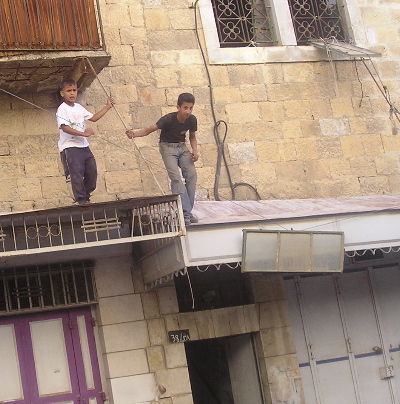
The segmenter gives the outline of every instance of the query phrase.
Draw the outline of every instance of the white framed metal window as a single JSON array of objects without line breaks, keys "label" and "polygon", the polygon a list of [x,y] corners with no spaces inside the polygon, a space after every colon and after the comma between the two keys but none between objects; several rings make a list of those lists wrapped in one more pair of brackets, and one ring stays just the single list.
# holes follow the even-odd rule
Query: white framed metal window
[{"label": "white framed metal window", "polygon": [[[244,2],[249,5],[240,9],[238,1],[210,0],[199,0],[198,4],[210,64],[238,64],[284,62],[298,62],[326,60],[327,56],[325,51],[306,45],[308,38],[327,38],[336,35],[338,40],[344,40],[367,45],[365,30],[362,26],[359,7],[356,0],[257,0]],[[260,24],[260,18],[264,16],[264,24]],[[239,43],[237,47],[234,42]]]}]

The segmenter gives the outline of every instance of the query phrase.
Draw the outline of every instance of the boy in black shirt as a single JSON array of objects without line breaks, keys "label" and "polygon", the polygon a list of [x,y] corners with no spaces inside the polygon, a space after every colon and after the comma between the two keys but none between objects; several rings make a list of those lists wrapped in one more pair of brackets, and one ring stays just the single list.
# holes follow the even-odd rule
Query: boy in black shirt
[{"label": "boy in black shirt", "polygon": [[[199,221],[191,212],[194,204],[194,202],[197,178],[197,174],[194,163],[198,158],[197,142],[195,133],[197,130],[197,119],[192,113],[195,100],[194,96],[189,93],[183,93],[178,96],[177,107],[178,111],[167,114],[160,118],[156,123],[150,127],[138,130],[129,130],[125,132],[129,138],[141,137],[146,136],[155,131],[161,129],[160,136],[159,149],[171,182],[171,192],[174,194],[180,194],[181,198],[185,222],[186,226]],[[192,149],[191,153],[187,147],[185,141],[187,132],[189,132],[189,141]],[[183,176],[185,182],[183,182],[181,176]]]}]

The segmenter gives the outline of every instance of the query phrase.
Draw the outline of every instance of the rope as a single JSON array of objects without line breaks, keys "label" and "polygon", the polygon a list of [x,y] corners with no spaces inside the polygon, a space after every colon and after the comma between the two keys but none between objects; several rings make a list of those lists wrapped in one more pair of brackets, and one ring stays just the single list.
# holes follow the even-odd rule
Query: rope
[{"label": "rope", "polygon": [[[163,196],[165,194],[155,175],[152,170],[147,160],[143,155],[141,151],[137,145],[134,139],[132,139],[135,149],[137,150],[141,157],[145,162],[147,167],[152,175],[154,180],[159,188]],[[107,96],[107,97],[111,97],[110,96],[99,78],[89,59],[86,57],[81,58],[83,59],[84,63],[86,63],[87,62],[90,68]],[[115,105],[113,105],[113,107],[125,128],[125,129],[129,129]]]},{"label": "rope", "polygon": [[[150,163],[158,167],[165,168],[160,165],[151,162],[144,157],[140,150],[134,141],[134,146],[138,151],[141,157],[146,163],[147,167],[151,173],[163,196],[165,194],[153,172],[149,166]],[[54,115],[50,110],[43,108],[38,105],[31,102],[23,98],[18,96],[15,94],[1,88],[0,87],[0,91],[5,93],[18,99],[28,104],[45,112]],[[133,151],[129,150],[124,147],[105,138],[97,134],[96,133],[96,137],[118,148],[123,150],[136,156],[136,155]],[[65,118],[59,117],[56,113],[55,116],[66,120]],[[113,105],[113,106],[116,111],[115,105]],[[109,98],[108,94],[107,95]]]}]

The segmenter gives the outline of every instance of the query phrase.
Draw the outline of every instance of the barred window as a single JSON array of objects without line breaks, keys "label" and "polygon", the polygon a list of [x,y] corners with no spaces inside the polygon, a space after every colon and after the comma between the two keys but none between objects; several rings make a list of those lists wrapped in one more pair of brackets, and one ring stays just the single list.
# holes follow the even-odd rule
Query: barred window
[{"label": "barred window", "polygon": [[14,268],[0,269],[0,315],[9,313],[31,311],[37,309],[49,309],[81,305],[85,305],[97,302],[93,271],[94,264],[91,260],[39,266],[20,267]]},{"label": "barred window", "polygon": [[347,40],[346,36],[344,32],[337,0],[289,0],[289,4],[296,37],[298,45],[307,45],[309,39],[329,39],[334,38],[338,40]]},{"label": "barred window", "polygon": [[212,0],[212,5],[217,26],[218,34],[221,47],[267,46],[271,46],[275,44],[271,29],[271,19],[269,13],[269,9],[266,8],[264,0]]}]

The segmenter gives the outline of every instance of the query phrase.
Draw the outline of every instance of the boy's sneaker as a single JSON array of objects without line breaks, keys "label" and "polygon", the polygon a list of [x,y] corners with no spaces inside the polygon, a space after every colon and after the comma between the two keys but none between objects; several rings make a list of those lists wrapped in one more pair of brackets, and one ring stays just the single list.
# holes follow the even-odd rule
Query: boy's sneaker
[{"label": "boy's sneaker", "polygon": [[185,226],[191,225],[192,223],[189,217],[186,217],[184,218]]},{"label": "boy's sneaker", "polygon": [[190,214],[189,219],[191,223],[198,223],[199,221],[197,217],[192,214]]}]

